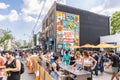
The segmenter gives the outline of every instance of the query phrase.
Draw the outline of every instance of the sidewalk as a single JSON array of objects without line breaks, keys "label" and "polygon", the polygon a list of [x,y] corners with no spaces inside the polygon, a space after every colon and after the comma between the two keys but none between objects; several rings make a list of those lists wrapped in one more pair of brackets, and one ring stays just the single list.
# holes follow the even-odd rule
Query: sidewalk
[{"label": "sidewalk", "polygon": [[[27,66],[26,65],[25,63],[24,68],[25,66],[25,71],[21,76],[21,80],[35,80],[35,74],[29,74],[29,71]],[[23,61],[23,63],[24,63],[24,62]]]},{"label": "sidewalk", "polygon": [[[109,69],[104,66],[105,67],[104,70],[105,73],[112,74],[112,67],[109,68]],[[120,75],[120,70],[119,72],[119,77]],[[108,63],[105,64],[108,65]]]},{"label": "sidewalk", "polygon": [[[24,63],[25,71],[21,76],[21,79],[19,80],[35,80],[35,74],[29,74],[29,72],[28,68],[25,63],[26,62],[22,61]],[[3,80],[7,80],[5,76]]]},{"label": "sidewalk", "polygon": [[[109,69],[105,69],[105,71],[103,72],[110,74],[112,74],[112,68],[110,67]],[[119,72],[119,77],[120,75],[120,70]]]}]

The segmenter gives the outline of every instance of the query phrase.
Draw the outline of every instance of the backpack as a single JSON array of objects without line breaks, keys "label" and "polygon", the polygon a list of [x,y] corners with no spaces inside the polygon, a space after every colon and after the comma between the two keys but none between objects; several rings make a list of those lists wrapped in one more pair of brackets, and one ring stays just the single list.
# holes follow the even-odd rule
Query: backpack
[{"label": "backpack", "polygon": [[[23,74],[25,70],[24,65],[20,60],[21,65],[20,74]],[[16,67],[16,59],[14,59],[13,62],[13,66]]]}]

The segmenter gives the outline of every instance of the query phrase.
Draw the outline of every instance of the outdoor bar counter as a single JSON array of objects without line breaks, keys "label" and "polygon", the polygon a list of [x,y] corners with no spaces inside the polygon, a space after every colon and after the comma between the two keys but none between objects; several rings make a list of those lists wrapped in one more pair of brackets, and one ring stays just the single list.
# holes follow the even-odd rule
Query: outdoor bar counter
[{"label": "outdoor bar counter", "polygon": [[[64,63],[59,63],[59,66],[63,69],[69,73],[69,77],[73,78],[75,80],[87,80],[87,78],[91,77],[91,73],[82,69],[80,70],[75,70],[77,69],[73,70],[72,68],[73,67],[69,65],[65,65]],[[75,76],[77,77],[74,77]]]},{"label": "outdoor bar counter", "polygon": [[[71,80],[71,78],[75,80],[87,80],[87,78],[91,77],[91,73],[82,69],[80,70],[73,69],[71,65],[65,65],[65,63],[64,62],[60,62],[59,65],[61,68],[62,70],[63,68],[63,71],[59,71],[59,72],[61,75],[61,79],[59,80]],[[45,70],[49,72],[49,69],[51,69],[51,63],[49,59],[45,58],[41,61],[42,63],[41,67],[42,66],[44,69],[45,67]],[[46,63],[47,63],[47,64],[46,65]],[[64,74],[65,73],[67,74]]]}]

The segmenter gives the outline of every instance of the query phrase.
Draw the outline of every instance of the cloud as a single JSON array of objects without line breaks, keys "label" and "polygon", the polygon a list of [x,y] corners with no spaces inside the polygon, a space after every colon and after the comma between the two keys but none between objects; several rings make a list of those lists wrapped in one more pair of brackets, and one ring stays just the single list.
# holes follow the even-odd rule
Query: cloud
[{"label": "cloud", "polygon": [[6,19],[6,16],[2,15],[0,15],[0,21],[2,21]]},{"label": "cloud", "polygon": [[[39,14],[41,10],[43,5],[44,5],[44,2],[45,0],[25,0],[23,1],[24,3],[23,7],[22,12],[29,15],[38,15]],[[45,6],[44,7],[44,11],[43,9],[42,15],[46,15],[45,14],[49,9],[52,5],[54,1],[57,1],[62,4],[66,4],[66,0],[46,0]]]},{"label": "cloud", "polygon": [[90,9],[90,11],[98,13],[99,12],[103,10],[103,6],[96,6],[98,7],[94,7]]},{"label": "cloud", "polygon": [[25,22],[35,22],[36,20],[34,17],[26,15],[23,15],[22,17]]},{"label": "cloud", "polygon": [[[44,15],[45,16],[50,8],[54,2],[55,1],[59,2],[61,4],[66,4],[66,0],[46,0],[45,4],[44,3],[45,0],[23,0],[23,4],[24,3],[21,11],[22,13],[21,12],[22,20],[24,20],[26,22],[34,22],[35,23],[38,17],[39,13],[40,13],[43,6],[44,4],[44,9],[42,11],[41,15],[42,19]],[[38,26],[40,26],[42,21],[41,17],[37,25]]]},{"label": "cloud", "polygon": [[19,16],[16,10],[11,10],[10,14],[7,16],[8,20],[12,22],[15,21],[17,21],[19,18]]},{"label": "cloud", "polygon": [[7,20],[11,21],[9,22],[17,21],[19,18],[19,16],[16,10],[11,10],[11,12],[7,15],[1,15],[0,13],[0,21]]},{"label": "cloud", "polygon": [[43,1],[41,2],[38,0],[25,0],[23,1],[24,3],[22,11],[23,13],[31,15],[31,14],[35,15],[39,14],[40,11],[42,7],[43,3]]},{"label": "cloud", "polygon": [[0,3],[0,9],[6,9],[11,6],[9,5],[4,3]]},{"label": "cloud", "polygon": [[118,0],[105,0],[103,4],[101,5],[96,6],[90,9],[89,11],[93,12],[104,15],[111,16],[114,12],[119,11],[120,11],[120,3],[119,5],[120,1]]},{"label": "cloud", "polygon": [[120,11],[120,7],[116,8],[118,7],[114,8],[112,8],[104,9],[101,13],[101,14],[110,16],[117,11]]},{"label": "cloud", "polygon": [[[66,0],[46,0],[45,6],[44,3],[45,0],[23,0],[23,6],[21,10],[21,13],[17,14],[19,13],[15,10],[11,10],[10,13],[9,13],[6,15],[1,15],[0,13],[0,21],[6,20],[10,20],[8,21],[12,22],[16,21],[20,19],[26,22],[36,22],[36,21],[41,10],[44,4],[44,9],[42,10],[42,14],[41,15],[43,19],[43,16],[45,16],[50,8],[54,2],[55,1],[61,4],[66,4]],[[0,3],[3,5],[4,5],[4,9],[9,7],[10,6],[4,3]],[[41,18],[39,21],[41,24],[42,20]],[[1,8],[3,9],[3,7],[0,7]]]},{"label": "cloud", "polygon": [[120,0],[105,0],[104,5],[105,3],[104,7],[105,9],[114,8],[120,7]]}]

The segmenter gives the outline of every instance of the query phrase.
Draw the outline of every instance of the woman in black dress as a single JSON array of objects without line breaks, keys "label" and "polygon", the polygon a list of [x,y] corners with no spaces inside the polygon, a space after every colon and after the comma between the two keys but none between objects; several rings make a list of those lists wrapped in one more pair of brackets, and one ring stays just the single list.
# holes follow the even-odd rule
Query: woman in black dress
[{"label": "woman in black dress", "polygon": [[70,59],[70,65],[73,65],[75,63],[75,59],[74,52],[72,50],[70,53],[71,58]]}]

